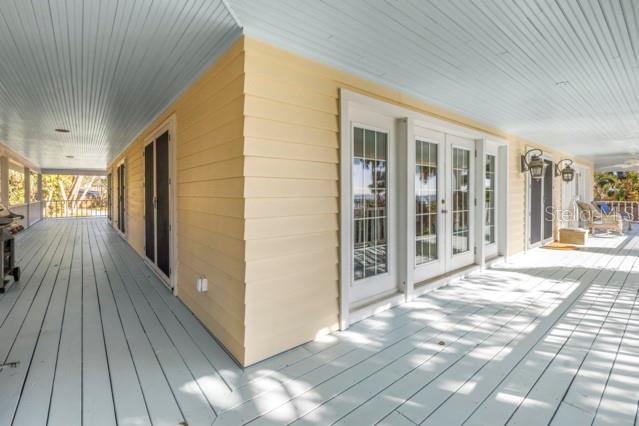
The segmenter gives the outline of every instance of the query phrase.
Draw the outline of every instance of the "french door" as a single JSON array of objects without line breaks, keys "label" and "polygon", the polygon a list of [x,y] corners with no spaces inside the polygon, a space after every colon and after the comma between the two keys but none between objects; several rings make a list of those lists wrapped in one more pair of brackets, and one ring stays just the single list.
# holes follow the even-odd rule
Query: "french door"
[{"label": "french door", "polygon": [[171,261],[170,238],[171,234],[170,219],[170,172],[169,167],[170,163],[169,146],[170,141],[169,132],[165,131],[145,146],[144,151],[144,168],[145,208],[144,212],[145,228],[145,254],[149,261],[154,264],[160,272],[170,279],[171,273]]},{"label": "french door", "polygon": [[416,127],[414,145],[415,157],[414,204],[415,230],[414,234],[415,252],[415,262],[414,279],[416,283],[474,263],[474,210],[475,206],[474,185],[475,141],[427,129]]},{"label": "french door", "polygon": [[396,203],[395,124],[394,119],[373,112],[355,111],[351,114],[351,195],[352,263],[353,267],[351,280],[350,303],[354,304],[397,291],[398,281],[397,252]]},{"label": "french door", "polygon": [[543,178],[538,180],[529,177],[529,245],[532,247],[537,246],[548,240],[552,239],[553,233],[553,164],[551,160],[544,159],[545,168],[544,169]]},{"label": "french door", "polygon": [[125,163],[123,162],[117,167],[118,185],[118,228],[124,235],[126,232],[126,208],[125,204],[126,200],[125,194],[126,186],[126,172]]}]

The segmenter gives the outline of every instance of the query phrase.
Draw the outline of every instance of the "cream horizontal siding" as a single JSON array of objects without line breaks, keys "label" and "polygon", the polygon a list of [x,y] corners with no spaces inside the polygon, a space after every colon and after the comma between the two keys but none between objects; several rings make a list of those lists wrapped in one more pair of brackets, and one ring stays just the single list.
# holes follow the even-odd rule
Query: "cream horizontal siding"
[{"label": "cream horizontal siding", "polygon": [[338,268],[339,256],[337,216],[339,211],[338,86],[315,76],[309,77],[289,68],[290,64],[264,54],[256,47],[246,50],[245,159],[246,317],[247,363],[254,362],[314,338],[319,334],[336,329],[338,322]]},{"label": "cream horizontal siding", "polygon": [[520,157],[523,152],[522,144],[518,142],[513,142],[509,144],[509,162],[508,188],[507,225],[508,241],[507,243],[508,255],[512,255],[520,252],[525,249],[526,215],[525,209],[526,205],[526,180],[525,175],[520,172]]},{"label": "cream horizontal siding", "polygon": [[[177,128],[177,183],[178,295],[196,315],[242,364],[249,365],[336,329],[338,324],[339,272],[339,89],[343,87],[392,103],[510,140],[509,168],[508,237],[509,255],[525,249],[525,177],[519,170],[519,157],[528,143],[464,117],[437,108],[405,95],[308,60],[249,38],[243,38],[172,104],[112,165],[111,171],[122,157],[127,160],[128,241],[142,254],[144,245],[143,200],[143,142],[167,118],[175,115]],[[209,279],[209,292],[195,292],[195,280],[204,275]],[[113,209],[117,212],[117,194],[114,190]],[[117,189],[117,175],[113,173],[113,189]]]},{"label": "cream horizontal siding", "polygon": [[[178,296],[240,362],[244,362],[244,271],[244,201],[243,152],[244,64],[243,41],[239,40],[148,127],[114,164],[121,158],[126,158],[129,183],[127,196],[128,208],[128,241],[142,255],[144,247],[144,229],[143,144],[155,129],[171,116],[176,118],[176,134],[172,143],[176,144],[177,190]],[[195,289],[196,279],[202,276],[208,277],[209,288],[207,293],[198,293]]]},{"label": "cream horizontal siding", "polygon": [[[519,159],[526,142],[472,120],[429,105],[403,94],[306,59],[248,37],[245,41],[245,106],[244,139],[245,167],[246,319],[247,362],[251,363],[311,339],[318,334],[335,328],[338,320],[339,208],[339,88],[344,87],[398,105],[509,140],[508,252],[513,255],[525,249],[526,179],[519,169]],[[560,186],[555,184],[555,200]]]}]

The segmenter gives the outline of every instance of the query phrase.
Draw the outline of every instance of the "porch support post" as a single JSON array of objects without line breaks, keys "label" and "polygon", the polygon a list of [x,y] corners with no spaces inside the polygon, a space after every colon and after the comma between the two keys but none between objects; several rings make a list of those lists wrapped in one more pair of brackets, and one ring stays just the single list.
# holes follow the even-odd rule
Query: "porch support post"
[{"label": "porch support post", "polygon": [[9,206],[9,162],[8,157],[4,156],[0,156],[0,200],[3,205],[8,208]]},{"label": "porch support post", "polygon": [[36,176],[38,176],[37,185],[37,198],[39,201],[43,201],[43,189],[42,174],[40,173]]},{"label": "porch support post", "polygon": [[406,302],[412,300],[414,288],[413,263],[415,246],[413,237],[414,233],[414,221],[413,217],[414,207],[414,190],[415,150],[413,146],[414,134],[413,130],[414,126],[411,116],[398,120],[398,164],[406,163],[404,169],[406,173],[399,176],[398,192],[399,196],[399,208],[398,235],[405,238],[399,238],[399,273],[400,287],[404,294]]},{"label": "porch support post", "polygon": [[475,178],[476,185],[474,197],[475,209],[475,262],[483,270],[485,266],[484,244],[485,226],[485,197],[486,181],[485,177],[486,159],[486,143],[485,139],[477,139],[475,142],[475,153],[476,157]]},{"label": "porch support post", "polygon": [[508,145],[499,146],[498,165],[498,195],[497,193],[498,206],[497,217],[499,218],[498,231],[498,253],[507,258],[509,253],[508,242],[508,235],[510,218],[508,208],[509,187],[510,175]]},{"label": "porch support post", "polygon": [[30,192],[31,191],[30,184],[31,177],[29,168],[25,166],[24,169],[24,202],[26,206],[26,217],[25,219],[27,227],[31,225],[31,208],[30,201],[31,197]]},{"label": "porch support post", "polygon": [[350,141],[349,92],[340,88],[340,282],[339,286],[340,290],[340,302],[339,315],[340,330],[346,330],[350,323],[350,292],[352,268],[351,237],[351,225],[350,221],[351,203],[351,150]]}]

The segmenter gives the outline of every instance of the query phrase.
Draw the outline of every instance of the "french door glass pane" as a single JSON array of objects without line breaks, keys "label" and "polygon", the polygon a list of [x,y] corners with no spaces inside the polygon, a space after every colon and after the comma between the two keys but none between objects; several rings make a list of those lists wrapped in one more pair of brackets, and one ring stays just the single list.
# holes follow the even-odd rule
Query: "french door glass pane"
[{"label": "french door glass pane", "polygon": [[495,242],[495,200],[496,164],[496,159],[495,155],[489,155],[486,156],[485,185],[485,244],[491,244]]},{"label": "french door glass pane", "polygon": [[388,268],[387,254],[388,250],[387,235],[388,223],[386,203],[387,199],[387,151],[388,137],[386,133],[354,127],[352,178],[353,182],[353,229],[354,251],[353,255],[354,265],[354,279],[357,280],[370,277],[387,272]]},{"label": "french door glass pane", "polygon": [[437,144],[423,141],[416,140],[416,147],[415,193],[416,211],[416,242],[415,261],[416,265],[426,263],[438,259],[437,244],[437,201],[438,197],[437,188],[438,158],[437,152],[438,148]]},{"label": "french door glass pane", "polygon": [[470,244],[469,240],[470,232],[469,226],[470,212],[470,190],[469,186],[470,170],[470,151],[462,148],[452,147],[452,196],[453,200],[452,217],[452,248],[453,254],[457,254],[466,252],[470,250]]}]

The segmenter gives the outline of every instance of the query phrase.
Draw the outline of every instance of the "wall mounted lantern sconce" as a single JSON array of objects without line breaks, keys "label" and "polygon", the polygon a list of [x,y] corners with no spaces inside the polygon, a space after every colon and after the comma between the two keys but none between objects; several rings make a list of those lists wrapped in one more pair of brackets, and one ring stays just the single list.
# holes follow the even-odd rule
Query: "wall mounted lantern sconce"
[{"label": "wall mounted lantern sconce", "polygon": [[[555,178],[561,175],[563,182],[571,182],[574,178],[575,174],[575,170],[572,166],[574,160],[567,159],[563,159],[555,164]],[[562,166],[565,162],[565,164],[562,168]]]},{"label": "wall mounted lantern sconce", "polygon": [[543,151],[539,149],[531,149],[521,156],[521,172],[529,172],[532,179],[541,180],[543,177],[545,167],[545,163],[542,157],[543,155]]}]

